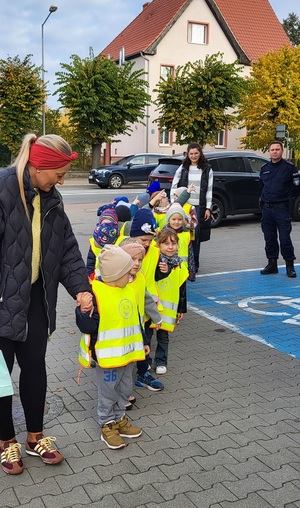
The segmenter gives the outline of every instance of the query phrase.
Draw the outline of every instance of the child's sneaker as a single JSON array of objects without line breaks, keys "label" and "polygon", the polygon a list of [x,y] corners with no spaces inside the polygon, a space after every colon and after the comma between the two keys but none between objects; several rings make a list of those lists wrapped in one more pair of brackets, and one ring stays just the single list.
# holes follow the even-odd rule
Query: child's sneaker
[{"label": "child's sneaker", "polygon": [[164,389],[164,384],[152,377],[149,373],[150,372],[146,372],[143,377],[138,375],[135,384],[138,387],[145,387],[152,391],[160,391]]},{"label": "child's sneaker", "polygon": [[24,468],[21,456],[21,446],[15,439],[11,441],[5,441],[0,445],[1,463],[2,469],[8,474],[14,475],[22,473]]},{"label": "child's sneaker", "polygon": [[138,437],[142,434],[142,430],[140,427],[134,426],[130,423],[126,417],[127,416],[123,416],[122,419],[117,422],[120,437],[124,437],[133,438]]},{"label": "child's sneaker", "polygon": [[124,448],[126,445],[120,436],[119,431],[119,425],[115,422],[111,422],[101,427],[103,428],[102,429],[101,440],[111,449],[117,449]]},{"label": "child's sneaker", "polygon": [[166,374],[167,372],[167,367],[164,365],[158,365],[156,368],[156,374],[161,375]]}]

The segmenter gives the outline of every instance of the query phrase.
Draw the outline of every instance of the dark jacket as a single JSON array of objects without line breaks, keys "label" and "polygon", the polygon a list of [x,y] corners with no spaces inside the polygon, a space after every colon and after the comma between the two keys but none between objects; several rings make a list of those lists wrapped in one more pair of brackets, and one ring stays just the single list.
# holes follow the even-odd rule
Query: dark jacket
[{"label": "dark jacket", "polygon": [[[27,330],[27,315],[30,301],[31,283],[32,239],[31,222],[27,217],[21,200],[15,166],[7,169],[0,169],[0,336],[6,338],[18,341],[25,341]],[[57,293],[60,281],[74,299],[77,293],[83,291],[90,291],[86,268],[69,221],[64,211],[61,195],[54,186],[49,193],[40,191],[41,201],[41,253],[40,272],[42,276],[49,335],[55,330]],[[36,194],[32,186],[28,169],[24,173],[24,186],[26,200],[31,218],[33,214],[32,201]]]}]

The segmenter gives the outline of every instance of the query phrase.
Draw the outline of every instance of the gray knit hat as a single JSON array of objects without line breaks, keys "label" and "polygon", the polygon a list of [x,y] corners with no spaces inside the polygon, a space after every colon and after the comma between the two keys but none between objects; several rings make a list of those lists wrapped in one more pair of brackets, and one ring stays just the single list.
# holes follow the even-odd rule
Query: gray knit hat
[{"label": "gray knit hat", "polygon": [[98,256],[100,273],[103,282],[114,282],[118,280],[130,271],[134,264],[131,256],[120,247],[115,245],[105,245]]}]

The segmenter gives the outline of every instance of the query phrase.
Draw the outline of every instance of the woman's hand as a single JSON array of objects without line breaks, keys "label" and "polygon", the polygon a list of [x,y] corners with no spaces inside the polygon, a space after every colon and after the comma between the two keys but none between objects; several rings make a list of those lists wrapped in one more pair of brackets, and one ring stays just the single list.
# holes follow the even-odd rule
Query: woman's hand
[{"label": "woman's hand", "polygon": [[211,215],[211,211],[210,209],[206,209],[204,215],[204,220],[206,221],[210,219]]}]

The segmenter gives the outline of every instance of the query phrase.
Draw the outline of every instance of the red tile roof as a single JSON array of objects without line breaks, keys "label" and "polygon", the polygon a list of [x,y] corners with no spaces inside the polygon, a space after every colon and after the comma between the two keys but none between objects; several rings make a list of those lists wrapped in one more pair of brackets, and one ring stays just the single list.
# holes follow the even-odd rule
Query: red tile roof
[{"label": "red tile roof", "polygon": [[[236,52],[242,64],[257,60],[259,56],[270,51],[276,51],[285,46],[291,44],[281,24],[275,14],[268,0],[203,0],[207,3]],[[152,0],[144,5],[142,12],[100,53],[110,55],[113,60],[119,60],[119,51],[124,45],[126,58],[135,56],[142,51],[149,53],[154,52],[157,45],[166,32],[170,29],[176,20],[193,0]]]}]

